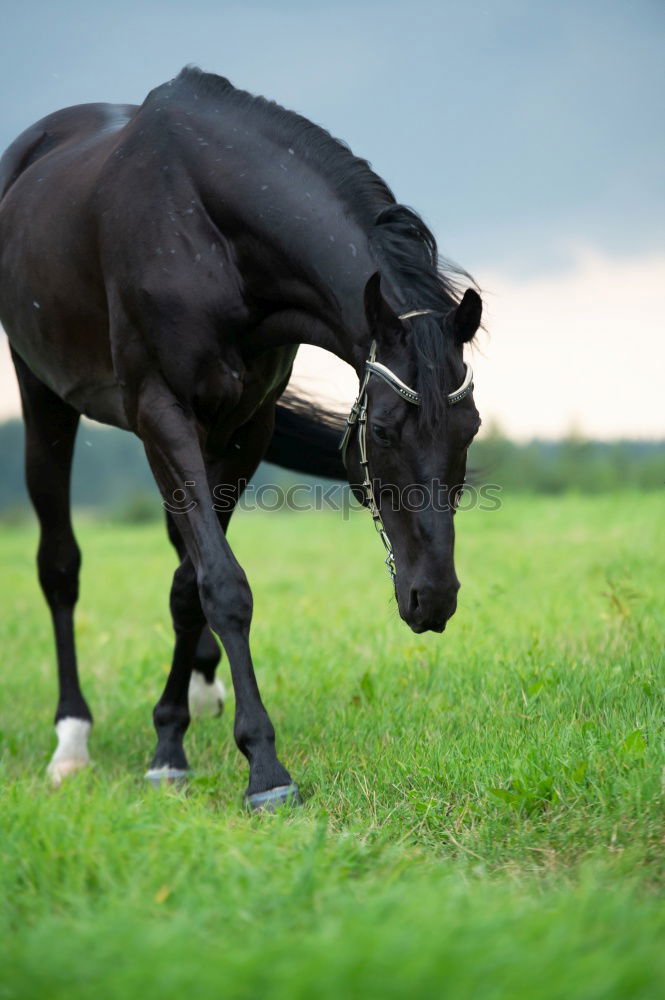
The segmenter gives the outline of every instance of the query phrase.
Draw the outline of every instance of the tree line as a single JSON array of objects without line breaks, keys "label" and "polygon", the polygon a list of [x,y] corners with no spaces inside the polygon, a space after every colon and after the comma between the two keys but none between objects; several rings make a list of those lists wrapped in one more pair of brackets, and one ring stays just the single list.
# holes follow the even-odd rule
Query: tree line
[{"label": "tree line", "polygon": [[[495,426],[472,446],[469,457],[469,480],[475,484],[495,484],[505,491],[525,493],[559,494],[571,491],[586,494],[642,490],[660,490],[665,484],[665,441],[591,441],[573,433],[558,441],[533,440],[526,443],[511,441]],[[72,483],[72,498],[75,506],[128,520],[146,520],[161,516],[161,504],[140,442],[131,434],[84,422],[78,433]],[[0,424],[0,515],[18,518],[28,507],[23,470],[23,424],[17,419]],[[256,485],[275,483],[285,488],[304,479],[264,463],[253,478]],[[317,480],[306,479],[313,486]]]}]

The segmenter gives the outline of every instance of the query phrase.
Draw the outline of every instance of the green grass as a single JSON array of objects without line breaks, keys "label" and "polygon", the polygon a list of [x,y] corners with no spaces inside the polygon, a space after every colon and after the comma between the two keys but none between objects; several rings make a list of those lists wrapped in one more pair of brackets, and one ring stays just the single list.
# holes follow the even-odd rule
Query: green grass
[{"label": "green grass", "polygon": [[0,749],[0,998],[240,998],[438,997],[523,999],[662,997],[665,991],[663,650],[665,590],[665,534],[660,496],[507,499],[500,513],[465,513],[458,518],[458,571],[463,583],[459,610],[444,636],[413,636],[398,619],[384,574],[380,544],[366,516],[240,514],[231,536],[256,595],[253,646],[261,688],[277,729],[280,752],[307,799],[298,814],[250,818],[239,808],[247,770],[231,739],[232,700],[223,719],[192,724],[186,743],[196,776],[188,792],[154,792],[141,779],[154,745],[149,714],[165,679],[171,644],[166,592],[174,560],[160,528],[81,524],[84,573],[77,622],[82,679],[96,719],[91,746],[96,767],[52,793],[43,774],[53,745],[55,678],[50,627],[34,573],[35,530],[5,528],[0,533],[3,680]]}]

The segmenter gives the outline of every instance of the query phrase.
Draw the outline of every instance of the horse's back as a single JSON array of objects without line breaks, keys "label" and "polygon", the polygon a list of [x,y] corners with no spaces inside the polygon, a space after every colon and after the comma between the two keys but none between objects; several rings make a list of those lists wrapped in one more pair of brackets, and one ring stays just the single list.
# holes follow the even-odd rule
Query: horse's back
[{"label": "horse's back", "polygon": [[50,114],[24,130],[6,150],[0,159],[0,201],[16,181],[33,163],[66,144],[89,141],[116,131],[123,127],[138,110],[137,106],[101,103],[90,103],[69,107]]}]

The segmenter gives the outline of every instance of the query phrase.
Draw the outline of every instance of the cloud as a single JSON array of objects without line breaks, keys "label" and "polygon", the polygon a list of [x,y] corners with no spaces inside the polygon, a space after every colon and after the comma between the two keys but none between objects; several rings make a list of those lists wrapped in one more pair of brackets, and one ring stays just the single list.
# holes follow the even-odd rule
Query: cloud
[{"label": "cloud", "polygon": [[665,365],[662,320],[665,304],[665,253],[620,259],[587,250],[578,252],[576,264],[568,273],[522,282],[490,272],[482,276],[490,337],[482,339],[475,363],[478,405],[515,437],[558,436],[574,426],[589,437],[665,437],[665,427],[662,384]]},{"label": "cloud", "polygon": [[20,415],[20,398],[12,361],[10,355],[9,346],[6,338],[3,333],[0,337],[0,420],[5,420]]},{"label": "cloud", "polygon": [[[481,331],[477,346],[468,353],[475,372],[475,398],[486,426],[495,420],[512,437],[526,439],[536,436],[557,438],[573,428],[593,438],[665,438],[663,387],[665,356],[662,319],[665,309],[665,254],[655,254],[626,259],[612,258],[590,250],[579,250],[573,267],[567,272],[522,281],[495,271],[477,275],[484,293],[486,334]],[[308,391],[332,398],[340,405],[348,408],[357,390],[357,381],[350,367],[316,349],[304,347],[298,354],[294,379]]]}]

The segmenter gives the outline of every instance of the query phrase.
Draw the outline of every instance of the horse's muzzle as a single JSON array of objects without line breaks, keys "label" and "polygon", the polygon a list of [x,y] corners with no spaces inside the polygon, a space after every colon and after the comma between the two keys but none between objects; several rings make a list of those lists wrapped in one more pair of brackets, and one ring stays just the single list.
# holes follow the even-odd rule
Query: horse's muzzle
[{"label": "horse's muzzle", "polygon": [[408,595],[408,602],[405,608],[400,607],[400,614],[403,619],[417,635],[427,631],[443,632],[447,622],[455,612],[457,607],[457,595],[460,584],[456,581],[444,586],[425,583],[412,586]]}]

